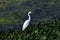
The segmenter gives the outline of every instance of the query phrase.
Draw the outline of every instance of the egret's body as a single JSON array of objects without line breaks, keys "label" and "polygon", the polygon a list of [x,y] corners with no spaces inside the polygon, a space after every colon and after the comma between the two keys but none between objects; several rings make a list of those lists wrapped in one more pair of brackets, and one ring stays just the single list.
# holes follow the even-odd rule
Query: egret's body
[{"label": "egret's body", "polygon": [[32,12],[28,12],[29,19],[24,22],[22,30],[25,30],[28,26],[31,19],[30,15],[31,13]]}]

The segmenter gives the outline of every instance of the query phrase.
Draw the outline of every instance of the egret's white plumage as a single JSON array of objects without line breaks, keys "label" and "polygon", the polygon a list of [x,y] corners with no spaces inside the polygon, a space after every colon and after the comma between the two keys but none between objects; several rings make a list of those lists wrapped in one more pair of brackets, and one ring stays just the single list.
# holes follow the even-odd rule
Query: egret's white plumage
[{"label": "egret's white plumage", "polygon": [[25,30],[28,26],[31,19],[30,14],[31,14],[30,10],[28,13],[29,19],[24,22],[22,30]]}]

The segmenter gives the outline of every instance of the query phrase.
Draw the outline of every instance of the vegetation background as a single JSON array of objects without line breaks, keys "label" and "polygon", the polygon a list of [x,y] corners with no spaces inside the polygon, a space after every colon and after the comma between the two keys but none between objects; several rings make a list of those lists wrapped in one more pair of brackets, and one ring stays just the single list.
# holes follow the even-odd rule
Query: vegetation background
[{"label": "vegetation background", "polygon": [[[60,0],[0,0],[0,40],[60,40]],[[21,30],[23,24],[26,19],[28,19],[27,13],[29,12],[27,11],[31,11],[34,13],[30,16],[32,17],[29,27],[24,31]]]}]

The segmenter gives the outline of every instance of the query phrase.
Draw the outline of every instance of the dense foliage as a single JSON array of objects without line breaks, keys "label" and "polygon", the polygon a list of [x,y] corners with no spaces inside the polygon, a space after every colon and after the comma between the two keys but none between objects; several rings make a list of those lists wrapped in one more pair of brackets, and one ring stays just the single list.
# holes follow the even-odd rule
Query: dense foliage
[{"label": "dense foliage", "polygon": [[[46,20],[60,19],[60,0],[0,0],[0,21],[1,23],[0,24],[12,24],[12,21],[13,21],[13,24],[16,23],[19,21],[21,22],[21,21],[23,22],[22,19],[24,20],[26,17],[25,16],[27,14],[28,11],[32,11],[34,14],[32,15],[34,19],[32,19],[38,21],[38,20],[43,20],[46,21]],[[8,20],[11,21],[11,22],[8,22]],[[6,20],[4,21],[4,20]],[[25,18],[24,17],[25,17]],[[37,19],[37,20],[36,19]],[[5,23],[6,22],[6,23]],[[8,22],[8,23],[7,22]],[[21,24],[21,23],[20,24]]]},{"label": "dense foliage", "polygon": [[[60,21],[58,20],[57,20],[53,22],[41,23],[35,24],[35,25],[28,28],[24,31],[23,31],[20,29],[19,29],[14,32],[9,31],[9,32],[1,34],[0,35],[0,40],[60,40]],[[32,27],[33,27],[33,28],[32,29]]]}]

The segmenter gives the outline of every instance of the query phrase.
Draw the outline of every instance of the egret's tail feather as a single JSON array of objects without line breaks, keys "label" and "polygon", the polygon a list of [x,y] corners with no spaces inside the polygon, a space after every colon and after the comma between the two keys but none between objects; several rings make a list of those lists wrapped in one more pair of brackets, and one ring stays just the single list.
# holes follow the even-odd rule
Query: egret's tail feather
[{"label": "egret's tail feather", "polygon": [[23,27],[22,30],[23,31],[24,31]]},{"label": "egret's tail feather", "polygon": [[23,32],[25,29],[26,28],[22,28]]}]

